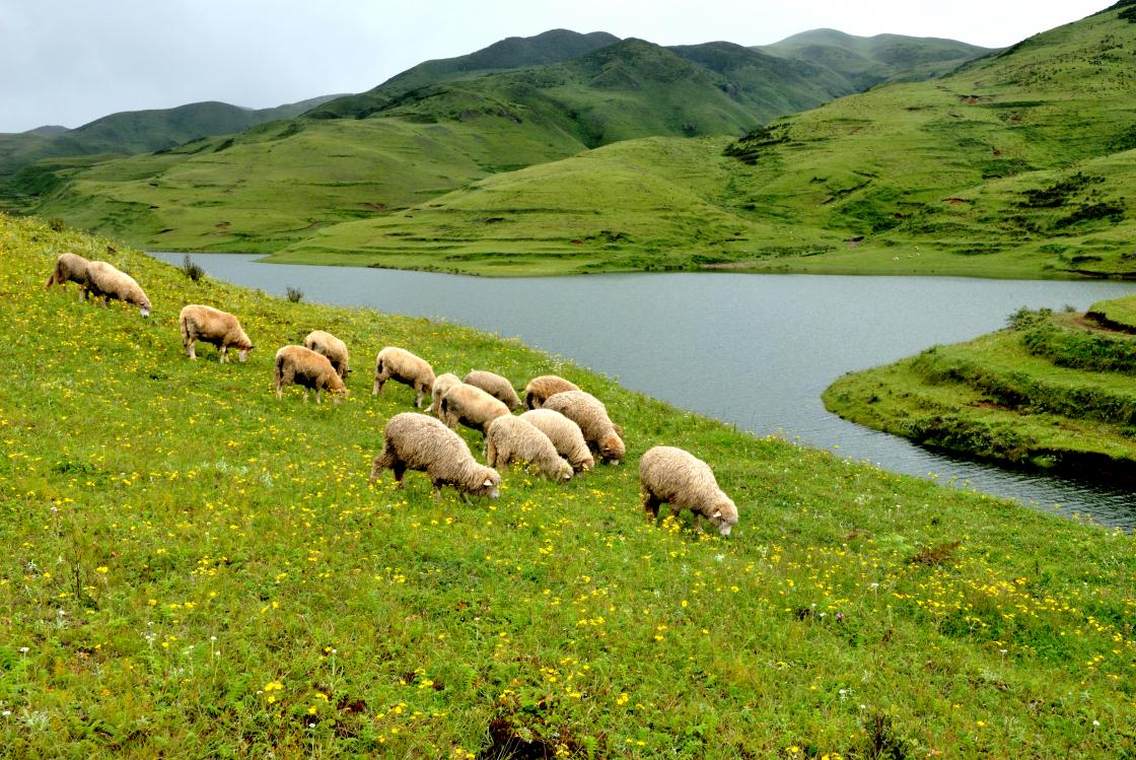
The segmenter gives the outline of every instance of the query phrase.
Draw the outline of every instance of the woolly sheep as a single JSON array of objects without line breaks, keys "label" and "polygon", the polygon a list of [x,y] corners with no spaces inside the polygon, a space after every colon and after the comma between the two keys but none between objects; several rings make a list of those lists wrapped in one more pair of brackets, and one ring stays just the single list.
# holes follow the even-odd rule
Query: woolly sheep
[{"label": "woolly sheep", "polygon": [[435,377],[434,372],[429,363],[410,352],[398,347],[385,347],[377,354],[376,361],[373,395],[380,395],[385,382],[391,379],[412,387],[416,392],[415,407],[420,408],[425,395],[431,392]]},{"label": "woolly sheep", "polygon": [[447,485],[455,488],[463,494],[472,494],[496,499],[499,494],[500,475],[494,469],[478,464],[463,439],[437,419],[421,413],[408,412],[398,414],[391,418],[384,429],[384,445],[382,451],[374,460],[370,479],[373,484],[385,469],[392,470],[397,484],[401,489],[404,474],[408,470],[425,472],[430,478],[435,490],[435,498],[439,497],[442,486]]},{"label": "woolly sheep", "polygon": [[277,399],[283,396],[283,386],[293,384],[299,385],[305,388],[305,402],[311,389],[315,389],[317,403],[321,402],[321,391],[326,390],[334,395],[336,402],[347,395],[347,388],[326,357],[305,347],[297,345],[287,345],[278,350],[275,356],[274,382]]},{"label": "woolly sheep", "polygon": [[133,278],[107,262],[99,261],[90,261],[87,267],[88,288],[95,297],[104,297],[104,306],[109,305],[109,301],[113,298],[139,307],[142,317],[148,317],[151,312],[151,303],[142,288]]},{"label": "woolly sheep", "polygon": [[590,448],[599,453],[603,461],[619,464],[625,453],[625,446],[620,436],[623,431],[611,421],[603,403],[590,394],[583,391],[564,391],[553,395],[545,399],[543,407],[559,412],[577,424]]},{"label": "woolly sheep", "polygon": [[455,428],[461,424],[484,433],[489,422],[498,417],[509,415],[509,410],[505,404],[479,388],[465,384],[460,384],[449,390],[442,398],[439,406],[440,418],[448,427]]},{"label": "woolly sheep", "polygon": [[528,410],[542,407],[546,399],[557,393],[569,391],[580,390],[578,386],[565,379],[555,375],[543,375],[532,379],[525,388],[525,403]]},{"label": "woolly sheep", "polygon": [[340,339],[328,332],[321,330],[313,330],[304,338],[303,345],[308,348],[327,357],[337,373],[344,380],[350,372],[349,365],[349,354],[346,344]]},{"label": "woolly sheep", "polygon": [[576,471],[587,471],[594,467],[594,458],[578,425],[557,411],[542,408],[528,411],[520,416],[545,434],[551,441],[560,455],[566,458]]},{"label": "woolly sheep", "polygon": [[561,458],[551,440],[530,422],[520,417],[507,415],[494,418],[486,428],[486,463],[492,467],[505,467],[514,462],[537,465],[542,474],[552,479],[568,481],[573,477],[573,468],[565,459]]},{"label": "woolly sheep", "polygon": [[254,347],[235,315],[204,305],[191,304],[184,307],[179,314],[179,326],[184,349],[191,360],[196,360],[196,342],[200,341],[214,345],[220,350],[220,363],[226,363],[229,348],[236,348],[240,362],[245,362],[249,353]]},{"label": "woolly sheep", "polygon": [[436,378],[433,384],[431,402],[428,412],[437,417],[441,417],[440,408],[441,398],[451,389],[461,384],[462,381],[453,373],[444,373]]},{"label": "woolly sheep", "polygon": [[682,449],[665,446],[656,446],[646,452],[640,460],[639,470],[643,508],[652,520],[656,519],[661,503],[670,503],[672,515],[677,516],[682,509],[689,509],[697,516],[700,525],[703,516],[711,520],[722,536],[728,536],[739,520],[736,505],[719,487],[711,468],[704,462]]},{"label": "woolly sheep", "polygon": [[51,275],[47,281],[45,288],[50,288],[54,285],[62,285],[68,282],[77,283],[80,287],[80,300],[86,300],[89,295],[89,281],[87,271],[90,261],[83,257],[70,252],[64,252],[58,256]]},{"label": "woolly sheep", "polygon": [[475,370],[468,373],[463,380],[464,383],[480,388],[504,403],[511,412],[521,407],[521,401],[510,381],[503,376],[487,371]]}]

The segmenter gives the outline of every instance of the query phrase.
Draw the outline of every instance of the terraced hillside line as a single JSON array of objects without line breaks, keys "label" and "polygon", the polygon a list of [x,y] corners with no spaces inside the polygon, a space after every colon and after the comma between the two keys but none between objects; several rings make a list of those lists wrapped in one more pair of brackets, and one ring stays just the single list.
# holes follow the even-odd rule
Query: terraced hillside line
[{"label": "terraced hillside line", "polygon": [[[963,344],[934,348],[893,365],[842,377],[824,393],[825,406],[846,419],[908,438],[927,446],[1024,467],[1058,470],[1083,477],[1136,483],[1136,341],[1125,336],[1102,336],[1097,329],[1084,325],[1084,315],[1020,312],[1013,317],[1013,327]],[[1135,300],[1131,298],[1095,306],[1120,312]]]},{"label": "terraced hillside line", "polygon": [[[12,756],[308,756],[491,757],[506,751],[589,757],[872,757],[885,745],[907,756],[1121,756],[1135,749],[1131,718],[1136,677],[1136,538],[884,471],[770,438],[757,438],[621,388],[607,378],[491,335],[426,320],[288,301],[184,273],[114,241],[0,216],[0,334],[10,377],[0,388],[0,604],[5,628],[0,653],[0,746]],[[602,398],[629,445],[626,466],[601,466],[561,486],[517,468],[505,474],[499,501],[466,503],[451,493],[435,501],[429,479],[412,472],[398,491],[389,476],[367,485],[386,420],[412,409],[413,391],[397,385],[372,398],[368,372],[351,373],[343,404],[304,404],[297,389],[277,400],[271,382],[274,350],[318,328],[342,337],[362,366],[385,343],[410,348],[441,370],[494,369],[519,387],[537,374],[559,374]],[[655,444],[680,445],[711,464],[720,485],[737,503],[742,519],[728,540],[696,531],[688,516],[653,527],[643,518],[634,463]],[[155,307],[148,321],[131,309],[81,304],[74,289],[42,287],[60,250],[110,260],[144,285]],[[237,315],[256,347],[246,363],[219,364],[209,347],[193,363],[184,356],[176,321],[185,303],[211,304]],[[479,457],[481,436],[462,431]]]}]

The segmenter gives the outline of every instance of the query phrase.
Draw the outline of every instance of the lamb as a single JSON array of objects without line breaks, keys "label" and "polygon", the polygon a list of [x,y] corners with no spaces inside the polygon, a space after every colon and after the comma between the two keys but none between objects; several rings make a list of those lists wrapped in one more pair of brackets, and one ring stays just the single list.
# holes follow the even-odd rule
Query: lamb
[{"label": "lamb", "polygon": [[452,373],[444,373],[436,378],[432,387],[432,393],[431,404],[428,410],[429,413],[440,418],[440,406],[441,400],[448,391],[454,387],[460,385],[462,381]]},{"label": "lamb", "polygon": [[276,352],[274,379],[277,398],[283,398],[283,385],[296,384],[305,388],[305,401],[307,401],[310,389],[315,389],[317,403],[321,402],[321,391],[326,390],[332,394],[337,402],[342,398],[347,396],[347,388],[326,357],[305,347],[296,345],[289,345],[281,348]]},{"label": "lamb", "polygon": [[595,466],[594,458],[578,425],[557,411],[542,408],[528,411],[520,416],[546,435],[551,441],[560,455],[566,458],[577,472],[590,470]]},{"label": "lamb", "polygon": [[90,261],[87,267],[88,287],[93,295],[104,298],[104,306],[108,306],[111,298],[140,307],[140,314],[145,318],[151,314],[151,303],[139,284],[133,278],[107,262],[99,261]]},{"label": "lamb", "polygon": [[643,508],[651,520],[657,519],[659,508],[662,503],[670,503],[672,515],[677,516],[682,509],[689,509],[697,516],[700,528],[703,516],[709,518],[723,536],[728,536],[739,520],[736,505],[719,487],[711,469],[706,463],[681,449],[667,446],[656,446],[647,451],[640,460],[639,470]]},{"label": "lamb", "polygon": [[512,384],[508,379],[502,376],[488,371],[475,370],[468,373],[463,380],[464,383],[480,388],[504,403],[511,412],[521,407],[521,401]]},{"label": "lamb", "polygon": [[320,330],[314,330],[304,338],[303,345],[308,348],[327,357],[337,373],[343,380],[350,374],[349,364],[349,354],[346,344],[340,339],[328,332]]},{"label": "lamb", "polygon": [[434,372],[429,363],[412,353],[401,348],[387,346],[380,350],[376,358],[375,376],[373,390],[373,395],[380,395],[385,382],[391,379],[412,387],[416,392],[415,407],[420,408],[425,395],[431,392],[435,377]]},{"label": "lamb", "polygon": [[179,326],[184,348],[190,360],[196,360],[196,341],[202,341],[216,346],[220,351],[219,362],[226,363],[229,348],[236,348],[240,362],[246,362],[249,353],[254,347],[235,315],[208,306],[192,304],[184,307],[179,314]]},{"label": "lamb", "polygon": [[559,412],[577,424],[590,448],[599,453],[603,461],[617,464],[624,458],[625,446],[621,438],[622,430],[611,421],[602,402],[584,391],[575,390],[557,393],[544,400],[543,408],[550,409]]},{"label": "lamb", "polygon": [[456,428],[459,423],[476,430],[484,434],[489,423],[497,417],[510,415],[508,408],[504,403],[477,387],[465,384],[460,384],[449,390],[442,398],[439,407],[440,419],[450,428]]},{"label": "lamb", "polygon": [[557,393],[569,391],[580,390],[578,386],[565,379],[555,375],[543,375],[532,379],[525,388],[525,403],[528,409],[533,409],[542,407],[546,399]]},{"label": "lamb", "polygon": [[500,476],[495,469],[478,464],[464,440],[437,419],[421,413],[405,412],[391,417],[384,430],[384,445],[380,454],[374,459],[370,481],[375,482],[386,468],[392,470],[398,487],[402,487],[404,474],[408,469],[427,473],[433,483],[436,498],[440,497],[442,486],[449,485],[464,495],[471,494],[496,499],[499,494]]},{"label": "lamb", "polygon": [[520,417],[505,415],[493,419],[486,428],[486,463],[492,467],[504,467],[514,462],[537,465],[542,474],[552,479],[567,481],[573,477],[573,468],[565,459],[561,458],[551,440],[530,422]]},{"label": "lamb", "polygon": [[58,256],[54,269],[46,284],[46,288],[71,282],[77,283],[80,287],[80,300],[87,300],[89,293],[89,281],[87,271],[90,261],[82,256],[69,252],[64,252]]}]

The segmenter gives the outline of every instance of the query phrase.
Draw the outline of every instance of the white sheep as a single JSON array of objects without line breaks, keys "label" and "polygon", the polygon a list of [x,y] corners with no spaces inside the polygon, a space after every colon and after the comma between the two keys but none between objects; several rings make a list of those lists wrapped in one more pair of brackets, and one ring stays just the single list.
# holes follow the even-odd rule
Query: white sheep
[{"label": "white sheep", "polygon": [[308,398],[310,390],[315,390],[317,403],[321,402],[321,393],[325,390],[331,393],[336,402],[347,395],[346,386],[327,358],[321,354],[299,345],[288,345],[279,349],[275,355],[274,372],[275,391],[277,398],[283,397],[283,389],[285,385],[295,384],[305,388],[305,402]]},{"label": "white sheep", "polygon": [[486,461],[489,466],[497,468],[506,467],[512,463],[529,464],[535,465],[545,476],[558,480],[570,480],[573,475],[573,467],[559,455],[551,440],[540,430],[527,420],[509,415],[494,418],[486,427]]},{"label": "white sheep", "polygon": [[643,509],[652,521],[656,519],[661,504],[670,503],[672,515],[677,516],[682,509],[689,509],[697,516],[700,527],[703,516],[708,518],[718,529],[722,536],[728,536],[738,521],[738,512],[734,503],[719,487],[711,469],[706,463],[681,449],[667,446],[656,446],[647,451],[640,460],[639,471]]},{"label": "white sheep", "polygon": [[46,288],[71,282],[77,283],[80,287],[80,300],[86,300],[89,295],[89,280],[87,271],[90,261],[82,256],[69,252],[64,252],[58,256],[51,275],[47,281]]},{"label": "white sheep", "polygon": [[560,455],[566,458],[576,471],[587,471],[594,467],[595,461],[579,426],[574,422],[555,410],[542,408],[527,411],[520,416],[545,434],[551,441]]},{"label": "white sheep", "polygon": [[451,389],[463,383],[454,373],[445,373],[436,377],[431,390],[431,404],[428,410],[429,413],[437,417],[441,417],[440,406],[442,397]]},{"label": "white sheep", "polygon": [[104,297],[104,306],[108,306],[112,298],[139,307],[142,317],[148,317],[151,312],[151,303],[142,288],[133,278],[107,262],[99,261],[90,261],[87,267],[88,287],[94,297]]},{"label": "white sheep", "polygon": [[452,388],[442,397],[439,408],[441,420],[450,428],[455,428],[461,424],[483,433],[490,422],[497,417],[509,415],[509,410],[505,404],[479,388],[462,383]]},{"label": "white sheep", "polygon": [[533,409],[542,407],[545,400],[556,393],[577,390],[581,390],[575,384],[561,377],[554,375],[543,375],[532,379],[525,388],[525,404],[528,409]]},{"label": "white sheep", "polygon": [[200,341],[214,345],[220,350],[219,362],[226,363],[229,348],[237,349],[239,362],[245,362],[254,346],[235,315],[205,305],[191,304],[184,307],[179,314],[179,326],[184,349],[191,360],[196,360],[196,342]]},{"label": "white sheep", "polygon": [[349,354],[345,342],[328,332],[321,330],[313,330],[303,340],[304,346],[323,355],[328,358],[336,372],[343,380],[350,374],[349,364]]},{"label": "white sheep", "polygon": [[576,390],[557,393],[544,400],[543,408],[551,409],[559,412],[577,424],[590,448],[598,452],[603,461],[619,464],[625,454],[625,445],[621,438],[622,430],[610,420],[604,404],[590,394],[583,391]]},{"label": "white sheep", "polygon": [[373,389],[373,395],[380,395],[385,382],[392,379],[413,388],[416,394],[415,401],[416,408],[420,408],[424,397],[431,392],[435,377],[432,367],[425,360],[402,348],[388,346],[383,348],[376,357],[375,374]]},{"label": "white sheep", "polygon": [[452,486],[462,493],[497,498],[499,494],[500,476],[494,469],[478,464],[464,440],[438,420],[425,414],[408,412],[398,414],[391,418],[384,429],[384,445],[382,451],[374,460],[370,478],[373,484],[385,469],[392,470],[398,487],[402,487],[404,473],[408,470],[425,472],[431,479],[437,499],[443,486]]},{"label": "white sheep", "polygon": [[475,370],[468,373],[463,380],[464,383],[480,388],[504,403],[511,412],[521,407],[521,401],[511,382],[506,377],[487,371]]}]

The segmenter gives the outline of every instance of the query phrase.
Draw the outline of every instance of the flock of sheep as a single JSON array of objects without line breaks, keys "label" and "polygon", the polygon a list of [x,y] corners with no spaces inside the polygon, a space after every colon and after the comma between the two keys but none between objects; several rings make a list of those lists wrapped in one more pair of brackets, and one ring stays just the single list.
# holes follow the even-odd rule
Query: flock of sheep
[{"label": "flock of sheep", "polygon": [[[625,455],[622,429],[612,422],[602,401],[555,374],[536,377],[525,386],[523,403],[509,379],[488,371],[474,370],[461,379],[451,372],[436,376],[429,362],[399,347],[384,347],[376,357],[372,394],[380,395],[385,383],[392,380],[414,389],[416,409],[430,396],[429,413],[409,412],[394,415],[385,426],[383,448],[372,464],[371,482],[389,468],[400,487],[407,470],[424,472],[432,481],[437,495],[444,485],[463,493],[497,498],[501,478],[497,470],[515,463],[536,468],[545,476],[562,482],[594,467],[596,455],[605,463],[618,464]],[[639,470],[643,509],[655,520],[662,504],[669,504],[673,515],[689,508],[699,519],[706,518],[726,537],[739,519],[735,503],[719,488],[710,466],[682,449],[658,445],[641,456]],[[324,390],[337,399],[348,395],[344,380],[350,372],[348,348],[343,341],[324,330],[310,332],[301,345],[286,345],[276,352],[274,366],[275,393],[280,398],[286,385],[302,386],[306,396],[314,389],[318,403]],[[144,318],[150,314],[151,303],[135,280],[106,262],[91,261],[72,253],[61,253],[46,287],[71,282],[79,283],[83,301],[93,294],[104,298],[104,307],[113,298],[139,307]],[[186,356],[195,360],[197,341],[217,346],[223,364],[232,348],[243,363],[254,346],[236,316],[207,305],[186,305],[179,314],[179,327]],[[464,440],[455,431],[462,424],[484,435],[486,466],[477,462]]]}]

